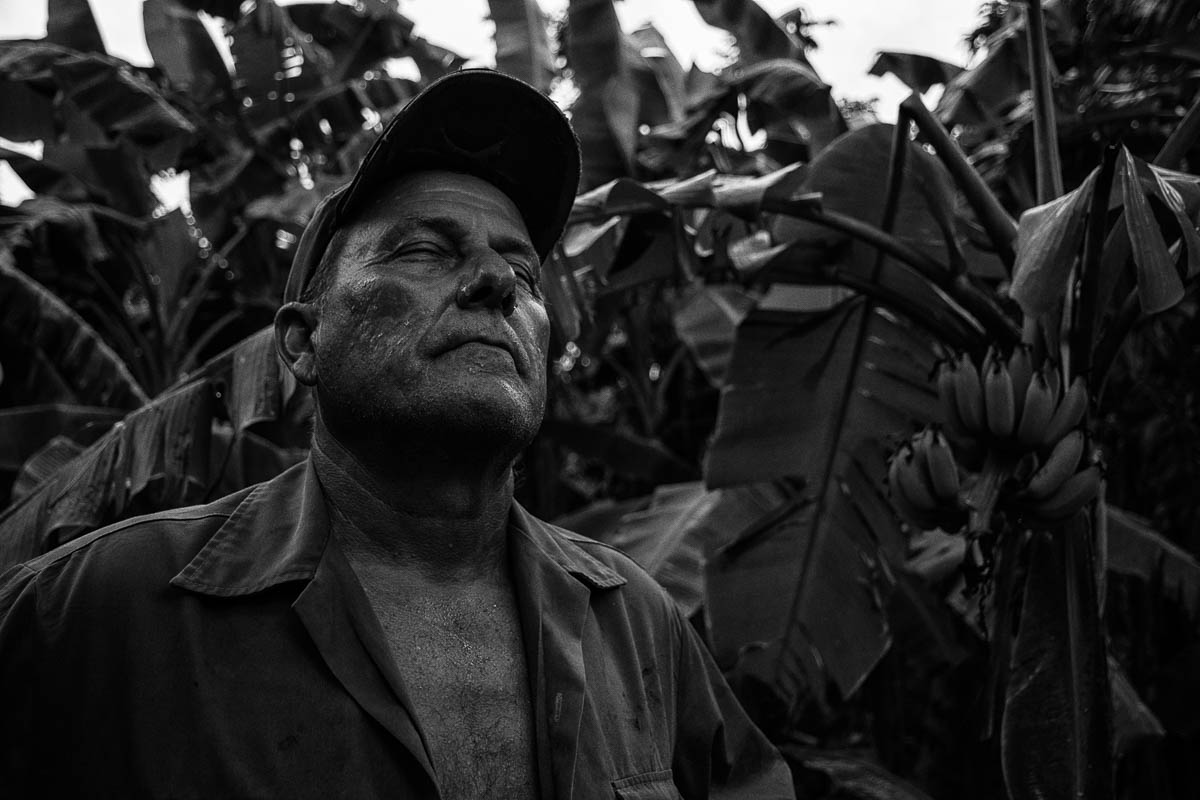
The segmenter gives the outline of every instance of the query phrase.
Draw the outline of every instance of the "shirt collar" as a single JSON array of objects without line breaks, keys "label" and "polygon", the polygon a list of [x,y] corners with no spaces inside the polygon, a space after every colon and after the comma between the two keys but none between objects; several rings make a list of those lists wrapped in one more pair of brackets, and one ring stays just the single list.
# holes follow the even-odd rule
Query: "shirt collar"
[{"label": "shirt collar", "polygon": [[[329,542],[330,525],[323,495],[311,458],[267,482],[253,488],[190,563],[173,578],[170,584],[202,594],[230,597],[255,593],[287,581],[312,579]],[[509,529],[520,556],[549,560],[593,590],[611,588],[625,584],[625,579],[590,555],[577,542],[579,537],[535,518],[514,501],[510,512]]]}]

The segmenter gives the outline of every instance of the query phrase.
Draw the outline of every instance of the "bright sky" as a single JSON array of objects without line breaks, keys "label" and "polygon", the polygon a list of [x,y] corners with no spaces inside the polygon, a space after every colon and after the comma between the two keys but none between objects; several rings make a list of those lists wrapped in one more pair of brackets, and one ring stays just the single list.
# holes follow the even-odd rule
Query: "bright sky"
[{"label": "bright sky", "polygon": [[[962,37],[973,27],[981,0],[758,0],[774,16],[802,5],[814,20],[834,19],[838,24],[815,29],[819,47],[809,58],[838,98],[865,99],[878,96],[881,119],[894,119],[896,106],[909,91],[893,77],[879,78],[866,75],[878,50],[893,50],[925,53],[956,64],[964,64],[967,56]],[[703,23],[690,0],[617,0],[618,13],[627,31],[650,21],[658,28],[685,67],[694,62],[707,69],[720,64],[719,54],[729,42],[726,34]],[[416,33],[472,59],[478,65],[494,65],[494,47],[486,0],[401,0],[400,10],[416,22]],[[151,64],[142,29],[141,0],[90,0],[109,53],[139,65]],[[0,38],[38,38],[45,35],[46,0],[0,0]],[[13,203],[12,175],[0,161],[0,199]],[[568,0],[537,0],[548,13],[562,13]]]}]

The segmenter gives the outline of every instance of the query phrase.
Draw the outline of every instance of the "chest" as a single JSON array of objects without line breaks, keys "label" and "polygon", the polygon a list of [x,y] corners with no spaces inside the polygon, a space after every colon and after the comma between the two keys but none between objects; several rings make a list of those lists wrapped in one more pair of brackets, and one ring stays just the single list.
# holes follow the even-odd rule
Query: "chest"
[{"label": "chest", "polygon": [[532,705],[519,620],[513,601],[500,598],[446,600],[432,597],[374,597],[372,602],[426,742],[445,798],[536,798],[537,778]]}]

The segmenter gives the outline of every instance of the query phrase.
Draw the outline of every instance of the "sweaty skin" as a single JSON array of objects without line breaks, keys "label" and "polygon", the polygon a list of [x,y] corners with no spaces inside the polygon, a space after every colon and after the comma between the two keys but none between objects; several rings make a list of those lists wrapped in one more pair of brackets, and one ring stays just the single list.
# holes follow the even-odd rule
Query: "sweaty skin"
[{"label": "sweaty skin", "polygon": [[512,498],[512,461],[537,431],[544,409],[548,318],[537,286],[539,261],[520,215],[508,197],[483,179],[441,171],[407,175],[386,187],[356,220],[337,234],[330,246],[335,270],[325,291],[311,304],[291,303],[276,318],[280,351],[300,381],[315,388],[318,404],[312,456],[332,513],[333,531],[361,582],[396,659],[446,798],[533,798],[538,793],[527,669],[507,558],[506,525]]}]

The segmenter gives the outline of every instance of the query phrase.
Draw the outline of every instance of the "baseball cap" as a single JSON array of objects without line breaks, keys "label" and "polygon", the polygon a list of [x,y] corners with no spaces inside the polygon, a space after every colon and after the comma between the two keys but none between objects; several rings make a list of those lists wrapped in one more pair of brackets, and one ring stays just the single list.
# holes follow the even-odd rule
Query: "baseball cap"
[{"label": "baseball cap", "polygon": [[337,228],[351,221],[376,189],[404,174],[427,170],[449,170],[473,175],[494,184],[512,200],[524,220],[532,245],[544,261],[561,234],[573,204],[580,175],[579,143],[563,112],[543,93],[516,78],[487,69],[469,69],[449,74],[430,84],[398,112],[369,150],[350,182],[329,195],[318,205],[299,242],[284,292],[284,303],[300,299]]}]

